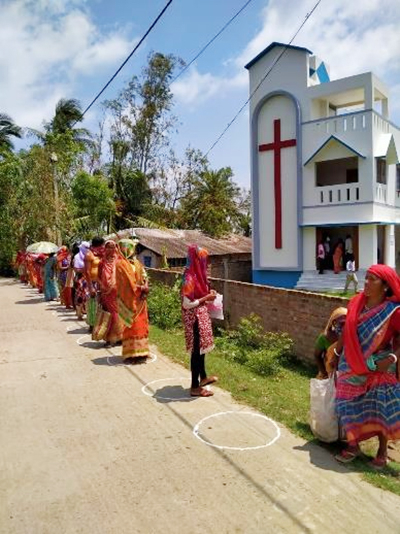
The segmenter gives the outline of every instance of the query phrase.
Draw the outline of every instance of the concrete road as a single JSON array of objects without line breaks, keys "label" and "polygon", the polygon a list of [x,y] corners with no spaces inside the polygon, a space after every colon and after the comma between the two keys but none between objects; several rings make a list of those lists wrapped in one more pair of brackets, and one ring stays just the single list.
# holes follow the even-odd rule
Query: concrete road
[{"label": "concrete road", "polygon": [[214,398],[194,399],[187,398],[188,372],[155,351],[152,363],[131,367],[119,365],[118,355],[85,337],[87,326],[54,302],[47,306],[35,291],[2,278],[0,282],[0,418],[0,532],[6,534],[165,534],[304,533],[400,533],[400,498],[373,487],[337,464],[327,452],[292,435],[285,429],[232,400],[228,394],[216,388]]}]

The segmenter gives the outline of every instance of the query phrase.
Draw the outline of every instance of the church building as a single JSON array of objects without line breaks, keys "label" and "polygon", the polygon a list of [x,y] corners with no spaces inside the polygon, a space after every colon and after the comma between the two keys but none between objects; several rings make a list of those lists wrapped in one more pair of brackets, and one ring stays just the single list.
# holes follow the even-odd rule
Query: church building
[{"label": "church building", "polygon": [[253,207],[253,282],[285,288],[305,287],[303,280],[310,276],[317,277],[316,263],[317,245],[329,239],[330,246],[350,236],[357,269],[364,271],[372,264],[381,262],[394,267],[400,247],[400,130],[389,118],[389,93],[383,82],[370,72],[330,81],[329,67],[308,49],[274,42],[246,65],[250,79],[251,176]]}]

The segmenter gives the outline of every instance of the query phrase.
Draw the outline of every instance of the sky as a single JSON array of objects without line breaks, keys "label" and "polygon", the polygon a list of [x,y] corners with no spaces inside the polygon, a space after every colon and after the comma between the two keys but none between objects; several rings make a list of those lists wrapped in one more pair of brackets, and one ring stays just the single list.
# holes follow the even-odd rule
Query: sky
[{"label": "sky", "polygon": [[[0,111],[9,114],[17,124],[24,127],[39,128],[53,116],[56,102],[61,98],[78,98],[84,109],[123,61],[164,6],[167,0],[24,0],[0,0]],[[248,74],[243,66],[273,41],[289,42],[317,0],[252,0],[243,12],[188,70],[172,86],[174,97],[174,113],[179,119],[178,132],[172,137],[172,146],[181,156],[188,145],[206,152],[248,98]],[[323,0],[292,44],[310,49],[330,66],[331,80],[372,70],[391,90],[390,110],[391,119],[400,126],[400,0],[364,0],[360,2],[345,0]],[[100,100],[114,98],[134,74],[139,74],[150,52],[155,51],[178,56],[189,62],[197,53],[244,4],[245,0],[173,0],[165,15]],[[208,157],[213,168],[232,166],[235,181],[243,187],[250,186],[249,139],[248,111],[247,107]],[[83,126],[94,130],[101,114],[101,105],[95,105],[86,116]]]}]

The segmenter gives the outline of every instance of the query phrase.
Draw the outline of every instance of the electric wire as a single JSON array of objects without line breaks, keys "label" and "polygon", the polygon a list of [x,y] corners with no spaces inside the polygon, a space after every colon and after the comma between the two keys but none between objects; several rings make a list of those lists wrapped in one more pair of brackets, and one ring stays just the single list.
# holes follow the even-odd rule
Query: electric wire
[{"label": "electric wire", "polygon": [[211,146],[205,154],[205,158],[211,152],[220,141],[242,112],[246,107],[257,91],[279,61],[286,52],[291,44],[314,12],[320,4],[322,0],[318,0],[310,12],[306,14],[305,18],[287,45],[283,49],[277,57],[261,80],[257,85],[248,98],[222,132],[216,140]]},{"label": "electric wire", "polygon": [[101,90],[90,103],[82,113],[80,118],[77,122],[81,121],[87,112],[93,105],[108,87],[116,77],[133,55],[138,49],[159,21],[166,11],[171,4],[173,0],[168,0],[167,4],[164,7],[155,19],[142,37],[125,60],[123,62],[117,70],[108,81]]},{"label": "electric wire", "polygon": [[247,0],[243,6],[228,20],[225,24],[203,47],[193,58],[188,64],[184,66],[182,70],[175,76],[171,82],[171,84],[175,82],[205,51],[226,29],[240,14],[253,0]]}]

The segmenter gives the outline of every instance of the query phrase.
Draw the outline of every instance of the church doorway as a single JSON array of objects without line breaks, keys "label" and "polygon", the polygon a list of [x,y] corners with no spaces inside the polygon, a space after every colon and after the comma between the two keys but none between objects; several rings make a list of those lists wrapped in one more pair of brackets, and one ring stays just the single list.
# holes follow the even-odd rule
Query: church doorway
[{"label": "church doorway", "polygon": [[343,254],[341,262],[341,270],[345,270],[347,258],[349,259],[345,253],[345,247],[346,239],[350,238],[347,243],[352,251],[356,265],[357,271],[359,267],[359,237],[358,226],[334,226],[326,227],[320,226],[322,227],[316,227],[316,244],[329,242],[329,251],[325,259],[325,270],[334,270],[334,260],[333,256],[337,246],[342,243],[343,249]]}]

